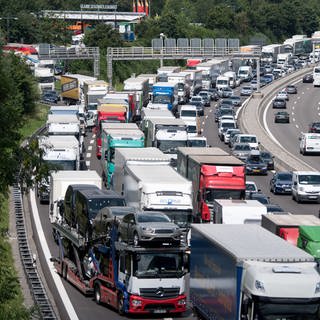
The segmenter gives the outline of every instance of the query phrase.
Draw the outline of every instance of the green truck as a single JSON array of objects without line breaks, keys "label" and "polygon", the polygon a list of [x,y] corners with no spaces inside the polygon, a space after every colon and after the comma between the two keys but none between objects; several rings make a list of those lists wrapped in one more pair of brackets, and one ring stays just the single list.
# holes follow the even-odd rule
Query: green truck
[{"label": "green truck", "polygon": [[300,226],[299,229],[299,235],[297,243],[297,246],[305,251],[310,254],[318,261],[320,260],[320,226]]},{"label": "green truck", "polygon": [[101,153],[102,175],[103,181],[107,188],[110,188],[112,181],[112,177],[114,170],[115,165],[114,162],[115,148],[144,148],[144,135],[142,131],[138,128],[136,124],[130,123],[111,123],[109,124],[104,124],[103,127],[101,139]]}]

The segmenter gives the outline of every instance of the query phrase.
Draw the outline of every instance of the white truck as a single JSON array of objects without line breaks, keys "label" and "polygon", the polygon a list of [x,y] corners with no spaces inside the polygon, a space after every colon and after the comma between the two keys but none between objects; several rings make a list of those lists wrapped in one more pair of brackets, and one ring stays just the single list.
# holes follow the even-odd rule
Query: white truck
[{"label": "white truck", "polygon": [[208,147],[207,138],[204,136],[196,135],[198,136],[188,136],[187,145],[187,147]]},{"label": "white truck", "polygon": [[277,67],[281,69],[290,62],[291,56],[292,58],[292,53],[280,53],[279,55],[278,53],[277,60]]},{"label": "white truck", "polygon": [[214,223],[233,224],[251,224],[253,223],[261,225],[262,214],[267,214],[267,207],[256,200],[239,200],[219,199],[215,199],[213,202],[212,220]]},{"label": "white truck", "polygon": [[80,152],[79,143],[75,136],[68,136],[58,135],[56,136],[41,136],[38,138],[39,146],[44,152],[43,156],[43,160],[47,161],[56,166],[60,166],[59,170],[80,170]]},{"label": "white truck", "polygon": [[319,66],[315,66],[313,70],[313,86],[316,87],[320,87],[320,68]]},{"label": "white truck", "polygon": [[237,76],[235,72],[231,71],[227,71],[222,75],[229,78],[229,87],[231,88],[235,88],[237,85]]},{"label": "white truck", "polygon": [[46,124],[47,130],[48,135],[68,135],[75,136],[79,143],[80,153],[81,157],[83,152],[84,139],[80,125],[80,121],[77,115],[71,114],[70,115],[66,114],[49,114],[47,120]]},{"label": "white truck", "polygon": [[190,82],[191,80],[190,95],[192,96],[197,94],[201,91],[202,87],[202,71],[200,70],[193,70],[187,69],[183,71],[189,73],[190,73]]},{"label": "white truck", "polygon": [[36,78],[38,82],[38,85],[40,92],[48,91],[52,91],[55,90],[55,84],[54,71],[52,68],[42,67],[35,67],[34,71],[34,75]]},{"label": "white truck", "polygon": [[220,90],[224,88],[228,88],[229,86],[229,77],[227,76],[221,75],[217,77],[216,82],[216,87],[219,91]]},{"label": "white truck", "polygon": [[149,83],[149,100],[153,99],[152,98],[153,84],[157,82],[157,74],[140,74],[136,77],[138,78],[142,78],[147,79],[149,80],[148,85]]},{"label": "white truck", "polygon": [[300,149],[300,153],[304,155],[311,154],[320,154],[320,133],[301,133],[299,138],[300,142],[299,149]]},{"label": "white truck", "polygon": [[174,169],[166,164],[154,166],[137,164],[128,164],[125,168],[124,176],[121,184],[121,190],[128,206],[132,206],[141,210],[152,211],[160,211],[166,213],[171,220],[182,228],[188,228],[191,221],[192,213],[192,182],[184,178]]},{"label": "white truck", "polygon": [[141,121],[139,126],[140,128],[145,134],[146,136],[147,132],[148,124],[148,120],[156,118],[170,119],[174,119],[175,118],[172,113],[172,112],[167,109],[155,109],[143,108],[141,112]]},{"label": "white truck", "polygon": [[82,171],[70,171],[60,171],[52,172],[50,178],[50,191],[49,214],[49,218],[51,223],[62,223],[63,218],[62,213],[60,209],[64,199],[66,191],[69,185],[74,184],[90,184],[95,185],[100,188],[102,187],[102,180],[96,171],[92,170]]},{"label": "white truck", "polygon": [[253,76],[252,67],[250,66],[240,66],[238,70],[238,77],[244,81],[246,82],[250,82],[252,80]]},{"label": "white truck", "polygon": [[191,82],[190,73],[182,72],[178,72],[180,73],[172,73],[168,75],[168,82],[171,83],[177,83],[178,87],[178,102],[179,104],[183,104],[187,103],[190,97],[190,84]]},{"label": "white truck", "polygon": [[172,164],[175,165],[177,157],[177,147],[185,147],[187,143],[187,127],[183,120],[179,119],[171,119],[155,118],[148,121],[148,126],[146,138],[146,147],[156,147],[165,153],[170,154],[172,160]]},{"label": "white truck", "polygon": [[152,166],[165,165],[170,165],[170,157],[157,148],[151,147],[149,148],[116,148],[115,151],[114,164],[115,162],[114,172],[112,178],[112,189],[120,193],[123,193],[123,181],[125,173],[125,167],[131,164],[138,165],[148,165]]},{"label": "white truck", "polygon": [[320,276],[317,269],[317,264],[312,256],[261,227],[257,225],[235,225],[193,224],[192,228],[190,266],[191,264],[190,281],[190,297],[194,310],[204,320],[215,319],[245,320],[268,319],[317,319],[320,311]]},{"label": "white truck", "polygon": [[157,82],[167,82],[168,80],[168,74],[175,73],[177,73],[181,71],[181,67],[177,66],[162,66],[164,67],[159,67],[157,70]]},{"label": "white truck", "polygon": [[149,101],[149,79],[147,78],[140,78],[136,77],[136,78],[132,77],[125,80],[124,81],[124,88],[123,90],[127,92],[133,92],[135,95],[135,100],[136,104],[135,109],[135,115],[132,115],[133,118],[136,115],[140,115],[141,109],[144,107],[146,107]]}]

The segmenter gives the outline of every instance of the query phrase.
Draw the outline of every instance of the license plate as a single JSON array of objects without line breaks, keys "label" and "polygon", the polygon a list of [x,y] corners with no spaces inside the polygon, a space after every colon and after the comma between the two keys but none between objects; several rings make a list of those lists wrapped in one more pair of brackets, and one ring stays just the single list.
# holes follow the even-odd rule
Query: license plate
[{"label": "license plate", "polygon": [[153,311],[155,312],[153,313],[162,314],[168,312],[164,309],[157,309]]},{"label": "license plate", "polygon": [[317,196],[308,196],[309,199],[317,199]]},{"label": "license plate", "polygon": [[260,170],[256,169],[254,169],[253,172],[260,172]]},{"label": "license plate", "polygon": [[290,189],[285,189],[286,193],[287,192],[293,191]]}]

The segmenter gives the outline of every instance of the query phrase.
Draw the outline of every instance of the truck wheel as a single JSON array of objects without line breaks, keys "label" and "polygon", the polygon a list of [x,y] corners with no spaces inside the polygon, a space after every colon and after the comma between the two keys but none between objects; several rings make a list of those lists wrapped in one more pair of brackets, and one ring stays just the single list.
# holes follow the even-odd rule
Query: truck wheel
[{"label": "truck wheel", "polygon": [[125,314],[124,313],[124,300],[123,295],[121,292],[118,296],[118,313],[121,315]]},{"label": "truck wheel", "polygon": [[62,276],[66,281],[67,279],[68,268],[67,264],[62,264]]},{"label": "truck wheel", "polygon": [[139,237],[137,233],[135,232],[133,236],[133,242],[134,246],[139,246]]},{"label": "truck wheel", "polygon": [[101,304],[101,293],[100,284],[98,283],[96,283],[94,287],[94,294],[95,300],[97,304]]}]

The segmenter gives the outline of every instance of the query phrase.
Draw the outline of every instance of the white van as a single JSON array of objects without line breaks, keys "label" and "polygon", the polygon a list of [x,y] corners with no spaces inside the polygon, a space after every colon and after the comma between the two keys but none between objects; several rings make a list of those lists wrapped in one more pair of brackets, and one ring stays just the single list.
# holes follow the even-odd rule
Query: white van
[{"label": "white van", "polygon": [[252,80],[253,76],[252,67],[250,66],[240,66],[238,70],[238,77],[242,79],[243,81],[250,82]]},{"label": "white van", "polygon": [[236,73],[232,71],[228,71],[223,74],[223,76],[225,76],[229,78],[229,84],[230,88],[234,89],[237,85],[237,77]]},{"label": "white van", "polygon": [[308,171],[294,171],[293,174],[292,194],[292,198],[299,203],[303,201],[316,201],[320,204],[320,172]]},{"label": "white van", "polygon": [[180,119],[188,121],[195,121],[198,115],[197,107],[194,105],[184,105],[182,106],[181,106],[179,114]]},{"label": "white van", "polygon": [[299,137],[300,143],[300,153],[304,155],[307,154],[316,153],[320,153],[320,133],[301,133],[301,136]]}]

